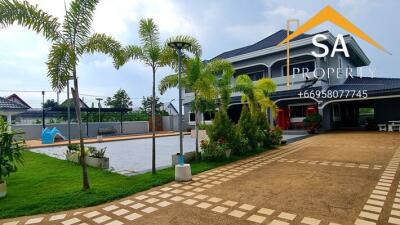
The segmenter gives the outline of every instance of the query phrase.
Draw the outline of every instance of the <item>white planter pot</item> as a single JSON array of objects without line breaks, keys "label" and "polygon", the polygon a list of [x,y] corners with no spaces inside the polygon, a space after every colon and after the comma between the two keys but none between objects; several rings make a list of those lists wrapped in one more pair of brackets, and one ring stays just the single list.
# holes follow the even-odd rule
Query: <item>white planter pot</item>
[{"label": "white planter pot", "polygon": [[0,198],[2,198],[6,196],[7,192],[7,186],[6,181],[3,181],[3,183],[0,183]]},{"label": "white planter pot", "polygon": [[232,149],[231,151],[231,149],[227,149],[226,151],[225,149],[226,158],[230,158],[231,154]]},{"label": "white planter pot", "polygon": [[[109,158],[105,157],[101,158],[98,158],[87,156],[86,155],[85,160],[88,166],[90,166],[103,169],[108,169],[109,167]],[[69,161],[76,162],[74,163],[79,163],[79,159],[77,154],[66,154],[66,159]]]},{"label": "white planter pot", "polygon": [[86,156],[86,161],[87,165],[98,168],[107,169],[109,168],[109,158],[105,157],[101,158],[89,157],[91,156],[87,157]]}]

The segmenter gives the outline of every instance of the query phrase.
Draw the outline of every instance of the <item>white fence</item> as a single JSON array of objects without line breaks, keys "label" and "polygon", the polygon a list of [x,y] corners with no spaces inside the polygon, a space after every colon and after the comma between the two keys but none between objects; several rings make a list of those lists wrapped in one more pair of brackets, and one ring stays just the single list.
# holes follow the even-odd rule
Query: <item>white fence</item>
[{"label": "white fence", "polygon": [[[86,123],[82,124],[84,131],[84,137],[96,137],[100,128],[111,128],[116,132],[112,135],[131,134],[149,133],[149,125],[147,121],[133,121],[131,122],[122,122],[122,133],[121,130],[121,122],[109,122],[93,123],[89,123],[87,128]],[[12,130],[21,130],[24,132],[23,136],[26,140],[41,139],[42,125],[38,124],[33,125],[12,125]],[[60,124],[47,124],[46,127],[51,128],[55,127],[66,137],[68,137],[68,124],[64,123]],[[71,123],[71,138],[79,138],[79,127],[77,123]]]}]

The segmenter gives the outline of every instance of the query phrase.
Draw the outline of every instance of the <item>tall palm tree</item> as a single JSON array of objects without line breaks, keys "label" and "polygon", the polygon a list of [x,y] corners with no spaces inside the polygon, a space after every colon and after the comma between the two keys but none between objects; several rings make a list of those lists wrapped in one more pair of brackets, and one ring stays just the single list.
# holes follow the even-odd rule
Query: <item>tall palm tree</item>
[{"label": "tall palm tree", "polygon": [[[196,159],[197,159],[199,150],[198,147],[199,140],[198,133],[198,129],[200,121],[200,114],[204,105],[204,102],[209,102],[214,101],[214,99],[218,97],[218,90],[216,84],[217,80],[217,76],[222,73],[222,66],[220,65],[225,65],[226,62],[221,60],[212,61],[206,64],[201,61],[200,57],[196,56],[196,57],[189,59],[185,65],[182,78],[181,77],[182,86],[187,89],[191,90],[194,94],[194,98],[192,104],[192,109],[195,113],[196,144]],[[159,86],[159,90],[162,95],[166,90],[178,86],[178,74],[173,74],[167,76],[162,79]]]},{"label": "tall palm tree", "polygon": [[0,24],[4,27],[11,25],[15,23],[41,34],[53,43],[47,60],[48,73],[53,89],[60,91],[65,88],[67,83],[72,75],[75,87],[71,88],[75,105],[76,118],[79,125],[80,151],[81,149],[80,159],[82,167],[83,181],[83,189],[88,189],[90,188],[86,163],[83,138],[83,130],[81,116],[80,101],[77,74],[77,66],[81,57],[85,53],[89,53],[100,52],[112,56],[117,63],[122,60],[121,44],[111,37],[99,33],[91,34],[90,30],[94,13],[98,0],[73,0],[70,4],[69,10],[66,13],[63,24],[59,23],[56,18],[39,9],[38,7],[30,4],[26,1],[20,2],[16,0],[0,0]]},{"label": "tall palm tree", "polygon": [[268,108],[274,108],[275,104],[271,101],[269,97],[271,93],[275,92],[276,88],[276,84],[272,79],[268,78],[263,78],[254,82],[251,79],[248,75],[244,74],[238,76],[236,80],[236,84],[234,88],[237,91],[242,93],[242,102],[247,102],[251,115],[255,116],[258,110],[264,113]]},{"label": "tall palm tree", "polygon": [[[141,19],[139,25],[139,37],[141,40],[141,46],[131,45],[124,48],[123,60],[116,63],[121,66],[131,59],[136,59],[141,61],[146,65],[151,67],[152,75],[152,111],[151,115],[152,119],[152,172],[154,175],[156,171],[155,146],[155,107],[156,91],[155,78],[157,70],[161,67],[170,66],[176,69],[177,61],[177,53],[166,44],[172,41],[182,41],[192,44],[186,50],[196,55],[201,55],[201,47],[197,40],[189,36],[177,36],[170,38],[163,44],[161,44],[158,27],[154,22],[153,19]],[[187,57],[185,55],[183,59],[184,61]]]}]

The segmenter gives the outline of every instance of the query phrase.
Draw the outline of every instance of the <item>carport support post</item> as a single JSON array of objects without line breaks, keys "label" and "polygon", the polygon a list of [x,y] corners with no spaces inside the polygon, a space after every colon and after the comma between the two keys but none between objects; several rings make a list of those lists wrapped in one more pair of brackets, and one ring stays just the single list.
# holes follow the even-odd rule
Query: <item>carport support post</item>
[{"label": "carport support post", "polygon": [[8,130],[11,130],[12,118],[12,117],[11,113],[8,113],[7,116]]},{"label": "carport support post", "polygon": [[122,135],[123,132],[123,112],[121,108],[120,115],[120,131]]},{"label": "carport support post", "polygon": [[86,129],[87,137],[89,137],[89,113],[87,110],[86,115]]}]

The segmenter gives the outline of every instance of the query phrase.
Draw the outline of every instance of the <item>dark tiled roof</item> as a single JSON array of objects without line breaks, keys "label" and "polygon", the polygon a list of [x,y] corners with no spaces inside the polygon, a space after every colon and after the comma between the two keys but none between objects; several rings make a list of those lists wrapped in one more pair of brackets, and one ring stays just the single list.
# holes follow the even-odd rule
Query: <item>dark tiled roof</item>
[{"label": "dark tiled roof", "polygon": [[29,108],[23,105],[12,101],[2,97],[0,97],[0,110],[26,110]]},{"label": "dark tiled roof", "polygon": [[329,90],[365,90],[370,94],[375,94],[393,92],[400,91],[400,80],[399,78],[395,78],[363,77],[356,77],[350,78],[350,77],[342,84],[329,87]]},{"label": "dark tiled roof", "polygon": [[[275,46],[285,39],[287,35],[287,30],[283,29],[282,29],[258,42],[254,44],[240,48],[225,52],[215,57],[214,59],[218,58],[219,59],[224,59],[244,54],[271,47]],[[306,38],[319,33],[314,34],[304,34],[300,35],[292,40],[293,41],[294,41]],[[322,31],[324,32],[318,32],[323,33],[327,31]]]}]

